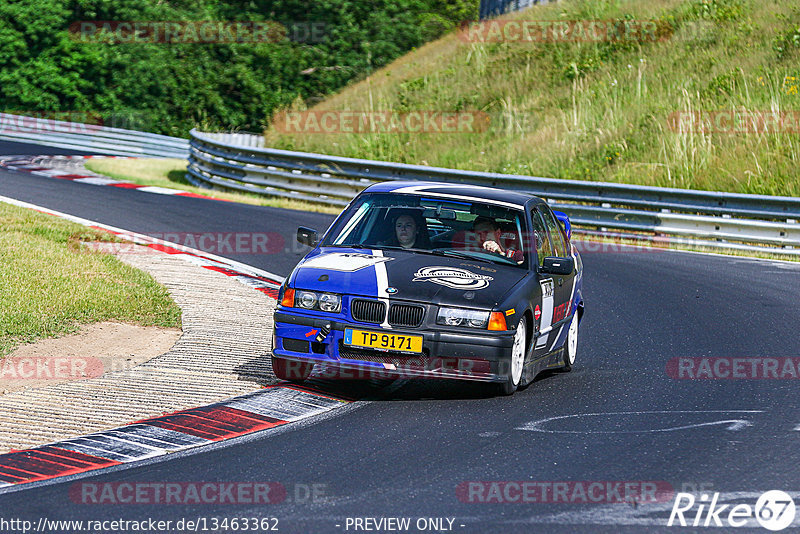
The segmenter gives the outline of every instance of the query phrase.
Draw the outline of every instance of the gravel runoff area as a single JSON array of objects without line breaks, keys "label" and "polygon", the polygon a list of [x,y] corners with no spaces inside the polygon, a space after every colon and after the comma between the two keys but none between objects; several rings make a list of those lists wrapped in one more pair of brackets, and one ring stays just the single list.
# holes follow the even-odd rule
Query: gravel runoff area
[{"label": "gravel runoff area", "polygon": [[169,290],[171,296],[182,310],[183,335],[168,352],[131,369],[107,372],[99,377],[28,389],[0,396],[0,454],[15,449],[24,449],[107,429],[143,419],[215,402],[257,390],[266,385],[276,383],[269,360],[271,346],[273,299],[227,276],[192,264],[181,258],[135,246],[135,250],[117,254],[122,261],[148,272]]}]

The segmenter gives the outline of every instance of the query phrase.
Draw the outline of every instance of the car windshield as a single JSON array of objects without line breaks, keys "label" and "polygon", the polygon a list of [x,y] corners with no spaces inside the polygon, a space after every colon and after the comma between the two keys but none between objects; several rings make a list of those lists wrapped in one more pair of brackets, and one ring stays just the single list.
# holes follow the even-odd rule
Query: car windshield
[{"label": "car windshield", "polygon": [[457,200],[391,193],[364,194],[346,210],[327,234],[320,246],[380,249],[399,249],[430,254],[445,255],[517,266],[526,267],[527,260],[520,236],[524,235],[525,224],[524,211],[486,202]]}]

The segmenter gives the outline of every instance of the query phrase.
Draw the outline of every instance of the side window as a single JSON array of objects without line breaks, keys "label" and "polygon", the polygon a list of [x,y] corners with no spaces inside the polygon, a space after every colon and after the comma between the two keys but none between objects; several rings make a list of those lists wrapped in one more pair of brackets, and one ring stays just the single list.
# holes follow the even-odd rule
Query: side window
[{"label": "side window", "polygon": [[540,213],[535,208],[531,212],[532,228],[535,239],[537,256],[538,256],[538,265],[542,266],[544,257],[551,256],[551,247],[549,237]]},{"label": "side window", "polygon": [[566,243],[563,236],[561,227],[559,223],[556,219],[551,210],[547,209],[543,209],[543,215],[545,219],[555,251],[556,256],[561,257],[568,257],[569,255]]}]

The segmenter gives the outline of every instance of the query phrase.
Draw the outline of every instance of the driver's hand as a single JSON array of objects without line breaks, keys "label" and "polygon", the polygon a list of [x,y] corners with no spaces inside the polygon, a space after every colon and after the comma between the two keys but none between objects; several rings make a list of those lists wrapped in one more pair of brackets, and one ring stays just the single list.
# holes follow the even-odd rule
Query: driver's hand
[{"label": "driver's hand", "polygon": [[497,242],[489,240],[483,243],[483,248],[488,251],[494,253],[503,254],[503,250]]}]

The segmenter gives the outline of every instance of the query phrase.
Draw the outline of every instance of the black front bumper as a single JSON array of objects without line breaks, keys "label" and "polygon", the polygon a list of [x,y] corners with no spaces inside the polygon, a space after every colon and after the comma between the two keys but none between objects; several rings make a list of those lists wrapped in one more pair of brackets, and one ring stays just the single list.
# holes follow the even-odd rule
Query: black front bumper
[{"label": "black front bumper", "polygon": [[[275,356],[290,360],[332,365],[340,368],[381,370],[392,375],[432,378],[448,378],[497,382],[506,380],[515,331],[483,331],[472,333],[466,328],[462,331],[426,326],[422,328],[400,328],[384,329],[375,324],[363,324],[309,316],[294,309],[290,312],[278,310],[274,313],[275,333],[273,352]],[[344,348],[343,341],[345,327],[378,332],[423,336],[423,354],[414,356],[390,351],[350,349],[339,351]],[[284,339],[309,342],[309,352],[288,351],[284,346]],[[416,366],[412,369],[404,369],[401,364],[382,363],[378,361],[396,362],[395,358],[408,358],[411,362],[424,360],[433,364]],[[317,341],[320,332],[328,332],[323,340]],[[359,360],[358,353],[369,355],[369,359]]]}]

